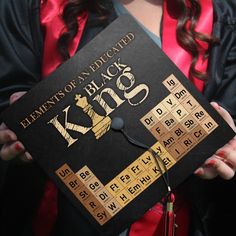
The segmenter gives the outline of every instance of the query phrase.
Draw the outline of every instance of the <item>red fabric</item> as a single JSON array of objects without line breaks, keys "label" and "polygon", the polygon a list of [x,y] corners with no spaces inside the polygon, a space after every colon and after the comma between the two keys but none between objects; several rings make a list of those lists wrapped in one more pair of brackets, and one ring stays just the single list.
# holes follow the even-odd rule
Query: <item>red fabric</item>
[{"label": "red fabric", "polygon": [[45,186],[44,193],[35,219],[33,225],[33,230],[34,236],[48,236],[52,230],[54,224],[56,219],[57,213],[57,190],[54,184],[50,181],[48,181]]},{"label": "red fabric", "polygon": [[[45,33],[45,39],[42,72],[43,76],[47,76],[57,68],[62,62],[62,60],[57,50],[56,45],[57,40],[62,32],[65,30],[64,25],[61,19],[61,14],[67,0],[48,0],[41,3],[41,24]],[[191,60],[191,57],[185,50],[178,46],[175,33],[177,22],[175,18],[170,16],[170,14],[167,9],[166,0],[164,2],[163,25],[168,26],[169,27],[163,27],[163,49],[167,54],[187,77]],[[44,194],[33,226],[34,236],[45,236],[49,235],[54,224],[57,213],[57,199],[56,201],[57,192],[55,186],[49,181],[46,185]],[[158,203],[142,216],[142,218],[131,225],[129,236],[149,236],[158,235],[162,236],[164,227],[163,207],[162,203]],[[178,207],[178,202],[181,202],[181,198],[177,195],[175,207],[177,210],[176,222],[179,227],[176,232],[176,236],[183,236],[188,235],[189,221],[189,208],[187,202],[183,201]],[[211,35],[213,16],[212,0],[201,0],[202,12],[197,29],[199,31]],[[69,47],[70,56],[74,55],[80,41],[84,27],[88,17],[87,11],[78,17],[79,27],[78,33]],[[207,60],[204,61],[202,57],[197,63],[197,69],[200,71],[205,72],[207,68]],[[193,83],[202,92],[204,84],[200,81],[194,78]],[[199,42],[203,48],[207,48],[206,44]],[[174,7],[169,9],[177,9]]]},{"label": "red fabric", "polygon": [[130,229],[129,236],[149,236],[154,235],[155,232],[156,234],[157,235],[163,235],[163,231],[162,230],[164,227],[164,211],[163,206],[161,203],[157,203],[157,204],[147,211],[139,220],[132,224]]},{"label": "red fabric", "polygon": [[[164,208],[162,204],[163,203],[158,203],[155,205],[144,214],[141,218],[131,225],[129,236],[164,236],[164,223],[165,225]],[[183,196],[177,193],[175,202],[174,206],[174,210],[176,214],[176,218],[175,221],[178,226],[176,229],[176,236],[187,236],[189,231],[190,217],[189,204]]]}]

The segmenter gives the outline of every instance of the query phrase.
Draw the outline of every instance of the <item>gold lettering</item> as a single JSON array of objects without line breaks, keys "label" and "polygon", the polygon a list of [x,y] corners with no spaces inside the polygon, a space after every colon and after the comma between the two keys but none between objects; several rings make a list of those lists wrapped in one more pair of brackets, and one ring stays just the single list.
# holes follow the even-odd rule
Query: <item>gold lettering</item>
[{"label": "gold lettering", "polygon": [[97,91],[95,87],[93,86],[91,85],[93,84],[87,84],[83,89],[87,92],[89,96],[91,96]]},{"label": "gold lettering", "polygon": [[112,73],[111,70],[112,69],[116,68],[114,67],[116,66],[112,65],[107,68],[107,72],[108,76],[113,77],[117,75],[118,73],[118,71],[116,70],[114,71],[117,71]]},{"label": "gold lettering", "polygon": [[48,122],[48,124],[52,124],[58,131],[67,142],[68,143],[68,147],[70,146],[78,140],[71,137],[67,130],[70,130],[78,132],[84,134],[89,131],[92,127],[86,127],[68,122],[68,114],[70,107],[71,106],[67,106],[63,111],[65,114],[64,127],[58,120],[58,115],[56,116]]},{"label": "gold lettering", "polygon": [[[135,79],[133,74],[129,72],[132,70],[130,69],[132,68],[128,67],[124,69],[123,72],[118,78],[116,82],[117,87],[121,90],[124,91],[125,91],[131,87],[132,87],[135,82]],[[129,86],[125,86],[121,81],[121,78],[124,77],[128,79],[130,83],[130,85]]]},{"label": "gold lettering", "polygon": [[[147,85],[143,84],[140,84],[131,91],[128,94],[125,90],[124,95],[124,96],[128,101],[131,106],[136,106],[141,104],[147,97],[149,93],[149,89]],[[143,98],[135,103],[132,103],[131,100],[133,98],[138,95],[138,94],[142,92],[143,90],[145,94],[144,94]]]},{"label": "gold lettering", "polygon": [[79,139],[75,139],[71,137],[69,133],[68,133],[66,128],[64,128],[58,120],[57,117],[58,119],[58,115],[56,116],[48,122],[48,124],[52,124],[59,132],[64,138],[67,142],[68,143],[68,147],[72,145],[72,144],[78,140]]},{"label": "gold lettering", "polygon": [[127,67],[127,65],[123,64],[120,63],[120,58],[117,59],[117,62],[114,63],[115,67],[116,66],[119,71],[122,71],[124,67],[125,69]]},{"label": "gold lettering", "polygon": [[[106,88],[102,90],[100,94],[95,96],[93,100],[98,102],[103,109],[105,110],[107,116],[108,115],[113,111],[114,111],[114,109],[120,106],[125,100],[123,100],[115,93],[113,89],[109,88]],[[111,108],[103,98],[102,99],[103,94],[107,94],[110,95],[110,96],[115,103],[116,104],[114,108]]]},{"label": "gold lettering", "polygon": [[20,123],[24,129],[26,128],[31,124],[27,118],[23,120],[20,122]]}]

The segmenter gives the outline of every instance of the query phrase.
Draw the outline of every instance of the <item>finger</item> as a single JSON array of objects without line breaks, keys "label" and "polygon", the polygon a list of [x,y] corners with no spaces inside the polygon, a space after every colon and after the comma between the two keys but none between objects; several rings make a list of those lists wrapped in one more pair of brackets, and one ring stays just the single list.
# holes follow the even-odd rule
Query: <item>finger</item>
[{"label": "finger", "polygon": [[219,104],[215,102],[211,102],[211,104],[222,117],[236,133],[236,128],[233,120],[231,116],[227,110],[222,107],[218,105]]},{"label": "finger", "polygon": [[227,145],[231,146],[229,147],[232,148],[234,150],[236,150],[236,136],[231,140],[229,141]]},{"label": "finger", "polygon": [[4,160],[11,160],[24,153],[25,149],[22,143],[18,141],[16,142],[14,142],[10,144],[7,144],[3,145],[2,149],[0,151],[0,157]]},{"label": "finger", "polygon": [[216,170],[212,167],[201,167],[199,168],[193,173],[203,179],[210,179],[208,180],[215,178],[218,174]]},{"label": "finger", "polygon": [[223,148],[218,150],[216,154],[215,155],[216,158],[224,162],[228,165],[235,171],[236,169],[236,150],[235,150],[231,148],[229,147],[231,146],[226,146]]},{"label": "finger", "polygon": [[217,158],[211,158],[205,162],[205,167],[212,168],[217,172],[219,176],[220,176],[224,179],[228,180],[232,178],[234,176],[235,172],[235,170],[233,169],[227,164],[223,161]]},{"label": "finger", "polygon": [[15,133],[9,129],[2,129],[4,130],[0,130],[0,144],[4,144],[8,142],[16,141],[17,139],[17,137]]},{"label": "finger", "polygon": [[10,96],[10,104],[14,103],[16,101],[26,93],[26,91],[22,91],[14,93]]},{"label": "finger", "polygon": [[24,162],[32,162],[33,160],[33,159],[29,152],[26,152],[18,157]]},{"label": "finger", "polygon": [[7,129],[7,125],[6,127],[5,123],[1,123],[0,126],[0,130],[2,130]]}]

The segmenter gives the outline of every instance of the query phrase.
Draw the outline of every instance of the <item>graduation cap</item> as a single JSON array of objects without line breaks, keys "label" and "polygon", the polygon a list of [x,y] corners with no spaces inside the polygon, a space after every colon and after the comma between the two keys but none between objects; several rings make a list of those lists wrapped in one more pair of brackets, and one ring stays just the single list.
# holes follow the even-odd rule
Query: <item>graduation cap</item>
[{"label": "graduation cap", "polygon": [[78,210],[82,212],[95,228],[103,234],[113,235],[122,231],[130,224],[139,218],[150,208],[172,189],[176,187],[182,182],[211,155],[235,135],[233,131],[185,77],[182,73],[152,40],[147,35],[131,16],[123,15],[116,20],[83,48],[72,58],[66,62],[46,79],[37,85],[2,114],[2,118],[8,127],[12,129],[33,157],[52,179]]}]

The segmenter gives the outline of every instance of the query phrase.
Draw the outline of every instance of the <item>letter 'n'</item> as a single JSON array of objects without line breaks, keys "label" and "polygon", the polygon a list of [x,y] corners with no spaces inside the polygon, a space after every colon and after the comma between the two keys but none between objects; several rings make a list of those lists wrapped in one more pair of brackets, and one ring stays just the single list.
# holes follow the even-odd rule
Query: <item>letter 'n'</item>
[{"label": "letter 'n'", "polygon": [[75,124],[68,122],[68,112],[70,108],[70,105],[63,110],[64,114],[65,112],[65,116],[64,127],[58,120],[58,115],[56,116],[48,122],[48,124],[52,124],[59,132],[67,142],[68,143],[68,147],[70,146],[78,140],[78,138],[76,139],[72,138],[70,134],[66,131],[69,130],[70,130],[78,132],[84,134],[88,132],[92,127],[86,127],[76,124]]}]

